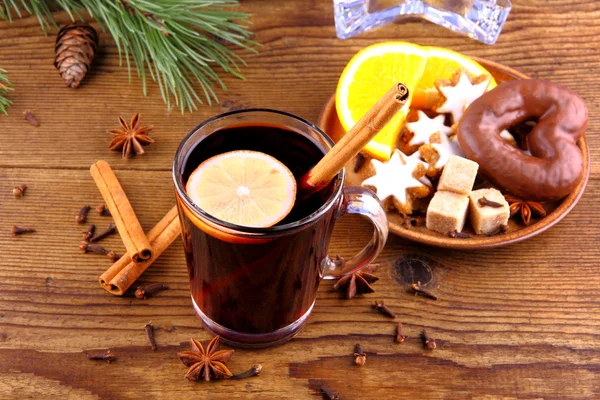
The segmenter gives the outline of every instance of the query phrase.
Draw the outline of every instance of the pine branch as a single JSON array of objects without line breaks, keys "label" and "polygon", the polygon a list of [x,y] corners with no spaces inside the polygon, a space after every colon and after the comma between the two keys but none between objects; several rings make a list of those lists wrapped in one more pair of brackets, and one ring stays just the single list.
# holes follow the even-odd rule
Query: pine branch
[{"label": "pine branch", "polygon": [[[85,11],[95,18],[102,28],[110,33],[116,43],[121,59],[125,59],[130,76],[132,60],[143,83],[143,90],[145,95],[147,76],[158,83],[162,97],[170,109],[173,101],[183,111],[197,109],[197,104],[218,102],[214,87],[227,88],[216,71],[221,70],[243,80],[240,69],[246,63],[225,44],[229,43],[251,51],[257,43],[250,40],[251,33],[245,25],[249,14],[228,10],[239,3],[235,0],[56,0],[57,4],[69,13],[72,19],[81,18],[81,13]],[[37,17],[43,29],[54,23],[46,0],[12,0],[4,0],[4,6],[0,8],[0,18],[11,20],[11,11],[20,17],[24,11]],[[201,94],[197,93],[195,85],[200,88]]]},{"label": "pine branch", "polygon": [[0,112],[6,114],[8,109],[13,102],[5,96],[10,92],[13,91],[12,85],[9,80],[4,69],[0,68]]}]

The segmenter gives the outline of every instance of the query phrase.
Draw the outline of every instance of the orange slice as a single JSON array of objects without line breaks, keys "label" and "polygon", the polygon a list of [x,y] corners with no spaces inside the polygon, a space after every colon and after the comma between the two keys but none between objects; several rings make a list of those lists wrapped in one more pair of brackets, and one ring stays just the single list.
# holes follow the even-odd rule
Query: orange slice
[{"label": "orange slice", "polygon": [[[463,68],[473,76],[490,75],[489,90],[497,85],[490,73],[477,62],[457,52],[437,47],[425,47],[405,42],[385,42],[364,48],[353,57],[344,70],[339,80],[336,92],[336,107],[338,116],[343,128],[347,131],[373,106],[394,83],[403,82],[411,92],[410,107],[417,108],[432,108],[441,98],[434,84],[437,79],[451,79],[457,69]],[[367,154],[382,161],[389,161],[409,109],[408,103],[392,120],[364,149]]]},{"label": "orange slice", "polygon": [[[412,94],[424,70],[428,53],[420,46],[403,42],[386,42],[367,47],[355,55],[344,70],[339,80],[336,92],[336,107],[339,119],[343,127],[347,132],[396,82],[403,82]],[[408,111],[408,103],[377,136],[366,145],[364,151],[375,158],[386,161],[390,158]]]},{"label": "orange slice", "polygon": [[427,62],[424,70],[415,88],[412,99],[411,107],[415,108],[428,109],[434,107],[440,99],[440,95],[434,85],[435,81],[439,79],[451,79],[456,71],[461,68],[465,70],[474,77],[484,75],[490,76],[490,83],[487,90],[490,90],[498,85],[489,72],[485,68],[475,61],[468,57],[454,51],[437,47],[423,47],[427,52]]},{"label": "orange slice", "polygon": [[296,195],[296,181],[290,170],[278,160],[264,153],[244,150],[225,153],[213,157],[203,162],[190,176],[187,183],[186,190],[191,199],[203,210],[209,214],[221,220],[238,225],[250,227],[268,227],[274,225],[287,216],[293,207]]}]

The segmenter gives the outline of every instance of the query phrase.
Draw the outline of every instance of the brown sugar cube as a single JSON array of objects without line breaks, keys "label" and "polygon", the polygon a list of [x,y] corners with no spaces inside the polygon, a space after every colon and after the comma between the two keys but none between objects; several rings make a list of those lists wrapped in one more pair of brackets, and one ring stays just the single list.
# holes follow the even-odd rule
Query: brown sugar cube
[{"label": "brown sugar cube", "polygon": [[452,155],[449,159],[442,172],[437,189],[440,190],[454,192],[458,194],[467,195],[471,192],[478,170],[478,164],[470,160],[458,156]]},{"label": "brown sugar cube", "polygon": [[[507,224],[510,214],[509,204],[499,190],[491,188],[492,189],[481,189],[474,191],[469,195],[470,203],[470,221],[476,234],[491,234],[498,231],[500,227]],[[485,197],[488,202],[493,202],[492,205],[480,205],[479,200]],[[501,204],[501,207],[497,207],[494,203]]]},{"label": "brown sugar cube", "polygon": [[452,231],[461,232],[464,226],[468,210],[469,200],[468,196],[446,191],[437,191],[433,197],[428,207],[426,215],[426,227],[431,230],[441,233],[445,235]]}]

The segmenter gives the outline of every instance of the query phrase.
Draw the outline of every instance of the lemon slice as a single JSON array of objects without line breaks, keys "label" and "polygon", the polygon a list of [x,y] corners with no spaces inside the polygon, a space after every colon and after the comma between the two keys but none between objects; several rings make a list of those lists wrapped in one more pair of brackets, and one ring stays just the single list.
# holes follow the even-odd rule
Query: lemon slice
[{"label": "lemon slice", "polygon": [[[336,107],[339,119],[346,132],[397,82],[401,82],[406,85],[410,93],[414,90],[424,70],[427,59],[427,51],[420,46],[404,42],[386,42],[365,48],[355,55],[344,70],[340,78],[336,92]],[[386,161],[390,158],[408,111],[410,100],[363,150],[373,157]]]},{"label": "lemon slice", "polygon": [[293,208],[296,195],[296,181],[290,170],[283,164],[271,156],[260,152],[243,150],[224,153],[213,157],[203,162],[189,177],[186,188],[187,193],[190,197],[202,210],[219,219],[233,224],[250,227],[270,227],[285,218]]}]

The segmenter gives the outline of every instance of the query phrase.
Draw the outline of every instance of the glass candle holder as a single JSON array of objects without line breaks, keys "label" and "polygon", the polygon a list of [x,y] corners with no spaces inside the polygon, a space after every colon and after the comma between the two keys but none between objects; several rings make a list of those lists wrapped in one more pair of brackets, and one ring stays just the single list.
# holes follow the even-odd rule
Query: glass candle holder
[{"label": "glass candle holder", "polygon": [[333,0],[335,15],[335,21],[337,36],[342,39],[346,39],[379,26],[385,25],[405,18],[416,17],[422,18],[487,44],[494,44],[498,37],[511,9],[511,0]]}]

